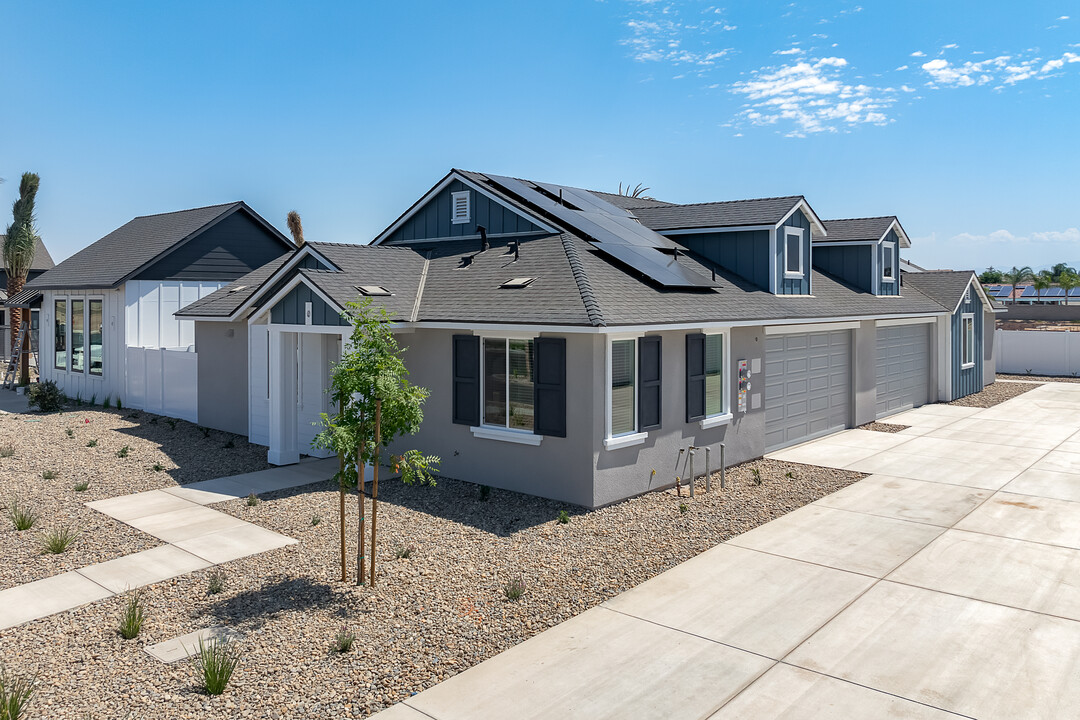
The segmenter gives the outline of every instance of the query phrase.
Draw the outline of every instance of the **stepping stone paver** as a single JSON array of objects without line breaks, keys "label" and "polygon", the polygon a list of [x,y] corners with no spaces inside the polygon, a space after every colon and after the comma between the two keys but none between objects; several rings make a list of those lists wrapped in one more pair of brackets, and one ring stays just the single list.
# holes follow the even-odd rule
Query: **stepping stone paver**
[{"label": "stepping stone paver", "polygon": [[297,543],[298,541],[250,523],[242,523],[241,525],[175,542],[177,547],[206,560],[214,564],[218,564]]},{"label": "stepping stone paver", "polygon": [[71,571],[51,577],[0,591],[0,629],[13,627],[17,625],[112,596],[114,593],[75,571]]},{"label": "stepping stone paver", "polygon": [[200,640],[205,644],[215,640],[240,640],[243,636],[239,632],[223,626],[214,626],[209,628],[201,629],[182,636],[144,647],[147,653],[164,663],[170,663],[185,659],[197,654]]}]

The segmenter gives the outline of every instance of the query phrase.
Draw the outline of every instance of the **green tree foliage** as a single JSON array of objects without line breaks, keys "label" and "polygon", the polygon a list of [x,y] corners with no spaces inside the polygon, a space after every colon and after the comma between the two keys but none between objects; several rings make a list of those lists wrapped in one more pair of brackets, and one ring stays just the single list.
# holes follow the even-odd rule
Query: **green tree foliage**
[{"label": "green tree foliage", "polygon": [[1015,265],[1012,269],[1004,274],[1004,281],[1014,286],[1030,281],[1034,279],[1034,274],[1030,266],[1025,266],[1018,268]]},{"label": "green tree foliage", "polygon": [[1065,304],[1069,305],[1069,292],[1074,288],[1080,286],[1080,276],[1070,268],[1066,268],[1059,276],[1057,281],[1059,286],[1065,291]]},{"label": "green tree foliage", "polygon": [[992,266],[979,275],[979,281],[983,284],[998,284],[1004,282],[1004,273]]},{"label": "green tree foliage", "polygon": [[1032,284],[1036,291],[1038,299],[1041,300],[1043,291],[1044,291],[1053,285],[1051,272],[1044,270],[1034,276]]},{"label": "green tree foliage", "polygon": [[[3,243],[4,264],[7,276],[7,294],[11,297],[22,291],[34,258],[36,245],[39,239],[36,226],[35,205],[40,179],[36,173],[27,172],[22,175],[20,183],[19,196],[14,202],[12,213],[13,220],[6,230]],[[22,323],[29,318],[23,318],[24,311],[17,308],[10,308],[11,350],[14,351]],[[19,382],[24,385],[29,383],[29,354],[23,354],[20,363]]]}]

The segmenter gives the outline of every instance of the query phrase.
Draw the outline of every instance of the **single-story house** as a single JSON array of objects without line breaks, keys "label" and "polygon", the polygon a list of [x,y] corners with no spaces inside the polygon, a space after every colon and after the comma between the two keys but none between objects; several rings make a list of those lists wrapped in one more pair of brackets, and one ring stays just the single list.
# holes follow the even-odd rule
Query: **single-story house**
[{"label": "single-story house", "polygon": [[241,201],[208,207],[137,217],[27,283],[17,300],[41,305],[39,368],[41,380],[54,380],[67,395],[88,400],[121,400],[125,406],[196,420],[196,364],[193,322],[175,316],[174,312],[294,249],[292,242]]},{"label": "single-story house", "polygon": [[[442,457],[443,474],[594,508],[672,484],[689,447],[710,451],[715,468],[723,442],[729,465],[759,457],[764,453],[981,388],[993,374],[960,383],[951,379],[971,355],[957,355],[951,333],[956,304],[932,288],[925,292],[900,274],[899,250],[911,244],[896,218],[822,221],[803,196],[687,205],[453,169],[366,246],[308,242],[176,312],[177,317],[194,322],[200,424],[247,434],[251,441],[268,446],[270,462],[286,465],[309,453],[318,413],[328,410],[328,376],[350,329],[340,316],[345,303],[364,296],[393,313],[413,382],[430,389],[424,423],[411,444]],[[993,352],[978,323],[970,347]],[[974,293],[969,307],[991,308],[982,292]]]}]

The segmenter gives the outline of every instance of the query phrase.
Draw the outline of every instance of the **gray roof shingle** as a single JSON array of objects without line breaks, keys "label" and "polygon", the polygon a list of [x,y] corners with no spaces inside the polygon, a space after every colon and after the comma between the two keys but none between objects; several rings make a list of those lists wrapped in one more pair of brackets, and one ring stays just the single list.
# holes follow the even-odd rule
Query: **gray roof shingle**
[{"label": "gray roof shingle", "polygon": [[950,312],[954,311],[975,275],[974,271],[942,271],[925,271],[902,274],[901,282],[903,288],[914,288],[941,304]]},{"label": "gray roof shingle", "polygon": [[287,253],[206,296],[186,306],[174,314],[178,316],[227,317],[263,287],[261,286],[292,257],[292,253]]},{"label": "gray roof shingle", "polygon": [[154,215],[136,217],[27,284],[37,289],[54,288],[113,288],[135,271],[161,256],[212,222],[233,211],[246,206],[242,201]]},{"label": "gray roof shingle", "polygon": [[827,233],[827,237],[815,238],[815,242],[864,241],[876,241],[882,238],[892,224],[898,220],[895,216],[824,220]]},{"label": "gray roof shingle", "polygon": [[725,227],[763,225],[774,225],[779,222],[800,202],[804,200],[803,196],[787,196],[781,197],[693,204],[649,207],[636,207],[631,210],[645,226],[655,230],[669,230],[714,227]]}]

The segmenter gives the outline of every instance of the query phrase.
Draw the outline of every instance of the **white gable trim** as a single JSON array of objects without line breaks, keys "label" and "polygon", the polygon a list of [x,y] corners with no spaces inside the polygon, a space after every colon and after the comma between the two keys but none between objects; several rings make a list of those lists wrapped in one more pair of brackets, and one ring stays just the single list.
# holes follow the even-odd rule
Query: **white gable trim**
[{"label": "white gable trim", "polygon": [[553,234],[560,232],[534,214],[520,207],[516,206],[488,189],[481,186],[455,171],[451,171],[446,177],[430,190],[404,214],[372,241],[371,245],[379,245],[413,216],[422,208],[426,206],[430,200],[456,179],[478,193],[482,194],[490,200],[517,214],[526,216],[529,220],[547,232]]},{"label": "white gable trim", "polygon": [[[342,272],[341,268],[327,258],[310,245],[306,244],[280,268],[268,278],[261,283],[259,288],[235,310],[226,317],[216,316],[207,319],[226,321],[233,321],[256,303],[261,296],[263,288],[270,287],[297,267],[304,257],[312,256],[323,264],[337,272]],[[196,316],[187,316],[193,319],[203,319]]]},{"label": "white gable trim", "polygon": [[809,205],[805,199],[802,199],[786,213],[784,217],[779,222],[775,224],[774,228],[780,228],[796,211],[801,209],[810,221],[812,226],[811,231],[815,226],[818,230],[820,236],[827,236],[827,232],[824,225]]},{"label": "white gable trim", "polygon": [[894,219],[878,241],[879,242],[883,241],[888,236],[889,232],[895,229],[899,240],[901,248],[910,248],[911,246],[910,240],[897,219]]},{"label": "white gable trim", "polygon": [[[978,281],[977,276],[972,272],[968,287],[975,287],[983,305],[993,311],[997,311],[993,306],[981,285]],[[967,292],[965,289],[965,293],[960,298],[952,312],[955,314],[960,308],[964,301]]]},{"label": "white gable trim", "polygon": [[302,275],[297,274],[290,282],[264,304],[260,312],[255,314],[247,321],[249,325],[260,324],[260,318],[266,318],[267,323],[271,323],[269,316],[273,307],[294,289],[301,284],[306,285],[310,290],[330,307],[340,313],[345,310],[337,302],[333,300],[314,284]]}]

